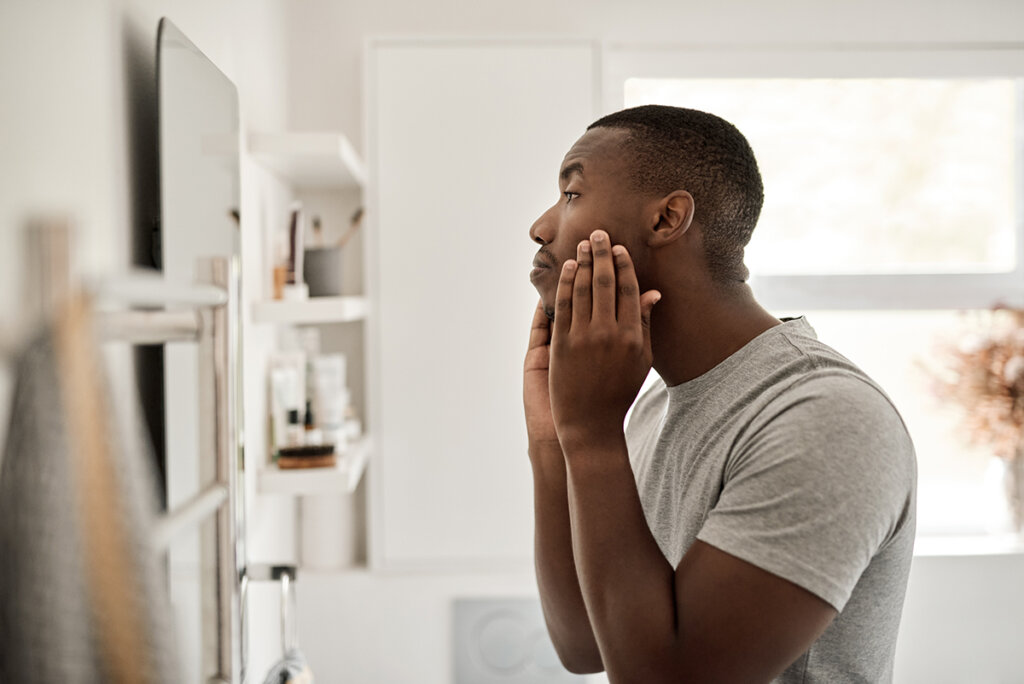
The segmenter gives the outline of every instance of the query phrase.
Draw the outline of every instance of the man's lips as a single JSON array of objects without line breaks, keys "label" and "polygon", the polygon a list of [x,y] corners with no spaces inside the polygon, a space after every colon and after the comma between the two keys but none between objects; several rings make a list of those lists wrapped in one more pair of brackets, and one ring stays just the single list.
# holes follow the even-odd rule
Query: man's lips
[{"label": "man's lips", "polygon": [[534,257],[532,264],[536,268],[552,268],[555,264],[554,258],[542,248]]},{"label": "man's lips", "polygon": [[545,255],[538,253],[532,262],[533,268],[530,274],[530,278],[531,282],[537,282],[545,273],[553,268],[553,264],[549,262]]}]

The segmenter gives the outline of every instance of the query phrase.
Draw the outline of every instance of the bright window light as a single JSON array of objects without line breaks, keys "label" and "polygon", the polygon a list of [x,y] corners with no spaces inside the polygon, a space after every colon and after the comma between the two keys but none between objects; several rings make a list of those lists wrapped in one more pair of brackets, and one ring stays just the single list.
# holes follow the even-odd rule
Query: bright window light
[{"label": "bright window light", "polygon": [[763,213],[747,251],[747,266],[757,275],[920,273],[1007,273],[1016,267],[1020,175],[1017,168],[1020,82],[1012,79],[667,79],[631,78],[625,84],[625,106],[656,103],[694,108],[718,114],[738,127],[749,140],[759,163],[766,188]]}]

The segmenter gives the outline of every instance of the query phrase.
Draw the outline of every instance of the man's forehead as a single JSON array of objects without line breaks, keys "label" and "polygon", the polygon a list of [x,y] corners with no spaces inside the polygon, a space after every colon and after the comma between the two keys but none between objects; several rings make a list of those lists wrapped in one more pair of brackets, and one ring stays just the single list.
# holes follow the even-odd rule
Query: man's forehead
[{"label": "man's forehead", "polygon": [[619,162],[622,157],[622,145],[627,135],[627,130],[614,128],[600,127],[588,131],[576,141],[566,154],[561,165],[560,175],[566,176],[574,172],[581,172],[595,165],[604,165],[610,162]]}]

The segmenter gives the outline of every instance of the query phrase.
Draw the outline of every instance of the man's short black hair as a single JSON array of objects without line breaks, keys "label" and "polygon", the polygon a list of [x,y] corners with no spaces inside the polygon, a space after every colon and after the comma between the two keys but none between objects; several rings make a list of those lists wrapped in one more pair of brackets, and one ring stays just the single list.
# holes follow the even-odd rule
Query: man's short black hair
[{"label": "man's short black hair", "polygon": [[695,219],[702,225],[705,254],[712,277],[719,282],[746,281],[748,272],[743,262],[744,249],[757,222],[763,202],[763,185],[755,157],[749,143],[736,127],[717,116],[697,110],[661,105],[646,105],[623,110],[601,118],[589,126],[588,130],[600,127],[626,129],[629,133],[627,143],[635,158],[634,184],[639,192],[662,195],[681,189],[690,192],[695,202]]}]

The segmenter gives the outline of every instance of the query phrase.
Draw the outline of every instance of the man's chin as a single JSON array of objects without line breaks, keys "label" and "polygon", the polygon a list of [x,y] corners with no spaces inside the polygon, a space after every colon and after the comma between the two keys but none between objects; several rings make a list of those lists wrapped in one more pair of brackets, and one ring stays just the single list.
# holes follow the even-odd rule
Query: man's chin
[{"label": "man's chin", "polygon": [[549,321],[554,321],[555,311],[553,306],[547,302],[542,302],[544,312]]},{"label": "man's chin", "polygon": [[554,319],[555,311],[553,302],[554,298],[554,293],[549,293],[548,289],[539,285],[534,285],[540,297],[540,302],[544,312],[549,321],[553,321]]}]

